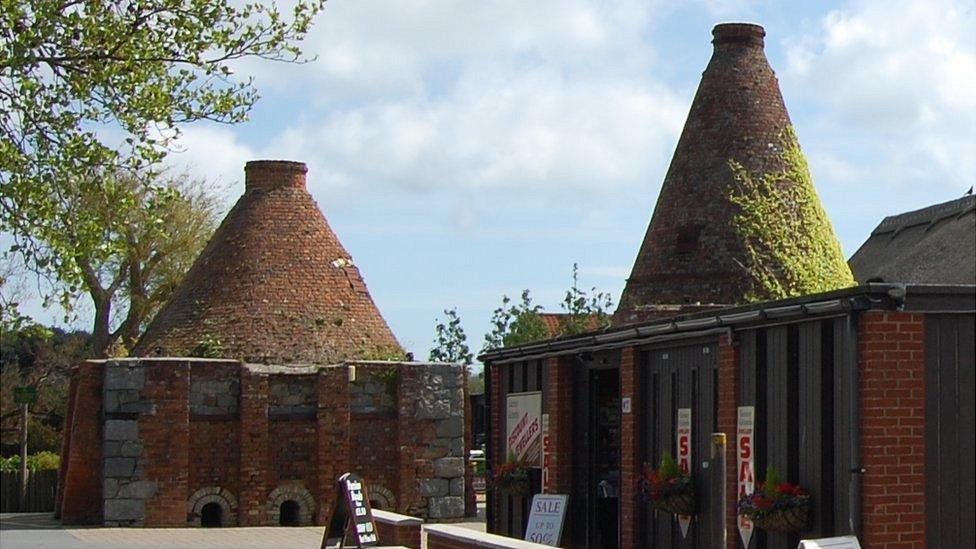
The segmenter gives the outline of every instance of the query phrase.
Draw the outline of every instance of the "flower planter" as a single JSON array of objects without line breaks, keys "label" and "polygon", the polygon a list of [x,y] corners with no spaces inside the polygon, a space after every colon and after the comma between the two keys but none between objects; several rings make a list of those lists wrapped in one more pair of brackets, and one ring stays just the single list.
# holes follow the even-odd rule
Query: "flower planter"
[{"label": "flower planter", "polygon": [[656,509],[677,515],[692,515],[695,511],[695,501],[694,492],[691,484],[687,484],[687,489],[669,494],[660,494],[652,498],[652,506]]},{"label": "flower planter", "polygon": [[513,496],[523,497],[529,495],[530,491],[530,484],[527,476],[522,477],[516,477],[496,482],[495,487],[500,492]]},{"label": "flower planter", "polygon": [[809,500],[807,499],[798,506],[782,509],[771,510],[750,518],[755,526],[762,529],[770,531],[789,534],[799,532],[809,528],[810,520],[810,509]]}]

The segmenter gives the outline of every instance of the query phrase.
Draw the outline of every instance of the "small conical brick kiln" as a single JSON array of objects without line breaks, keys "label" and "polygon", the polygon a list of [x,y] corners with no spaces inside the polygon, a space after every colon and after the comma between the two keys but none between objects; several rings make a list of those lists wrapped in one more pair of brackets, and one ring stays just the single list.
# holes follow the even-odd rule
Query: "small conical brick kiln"
[{"label": "small conical brick kiln", "polygon": [[372,300],[361,275],[348,252],[342,246],[305,186],[307,169],[304,163],[283,161],[252,161],[245,166],[245,193],[231,209],[166,306],[158,313],[135,349],[136,356],[195,356],[219,354],[224,357],[267,363],[332,363],[347,359],[394,358],[404,353]]}]

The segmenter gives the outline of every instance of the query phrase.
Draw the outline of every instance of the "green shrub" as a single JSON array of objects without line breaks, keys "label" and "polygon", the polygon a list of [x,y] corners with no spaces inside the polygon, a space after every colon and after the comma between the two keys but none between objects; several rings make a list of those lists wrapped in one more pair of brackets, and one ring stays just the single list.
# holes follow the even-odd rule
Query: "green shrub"
[{"label": "green shrub", "polygon": [[[58,470],[60,466],[60,456],[52,452],[45,451],[27,456],[27,468],[32,471],[49,470]],[[5,471],[19,471],[20,467],[20,455],[15,455],[8,458],[4,458],[0,457],[0,470]]]}]

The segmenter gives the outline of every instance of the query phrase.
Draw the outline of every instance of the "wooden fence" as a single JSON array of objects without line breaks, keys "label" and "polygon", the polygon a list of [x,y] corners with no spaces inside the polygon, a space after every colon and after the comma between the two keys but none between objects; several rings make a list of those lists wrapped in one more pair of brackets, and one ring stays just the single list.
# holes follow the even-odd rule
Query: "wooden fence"
[{"label": "wooden fence", "polygon": [[53,512],[58,480],[58,470],[44,470],[39,471],[29,472],[26,505],[19,505],[19,472],[12,472],[8,471],[0,472],[0,512]]}]

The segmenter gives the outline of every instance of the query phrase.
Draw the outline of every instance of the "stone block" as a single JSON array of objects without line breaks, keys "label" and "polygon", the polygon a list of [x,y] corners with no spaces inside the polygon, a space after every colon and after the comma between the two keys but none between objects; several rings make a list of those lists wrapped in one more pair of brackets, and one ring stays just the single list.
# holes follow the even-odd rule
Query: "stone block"
[{"label": "stone block", "polygon": [[445,400],[431,398],[431,395],[425,395],[417,400],[416,415],[416,419],[446,419],[451,417],[451,407],[449,402]]},{"label": "stone block", "polygon": [[104,436],[105,440],[138,440],[138,422],[135,420],[107,420],[105,423],[105,429]]},{"label": "stone block", "polygon": [[104,519],[106,522],[115,521],[143,521],[145,514],[145,506],[143,500],[129,499],[110,499],[105,501],[104,508]]},{"label": "stone block", "polygon": [[114,477],[129,478],[134,474],[136,466],[136,460],[133,458],[127,458],[118,457],[114,458],[105,458],[103,468],[105,478]]},{"label": "stone block", "polygon": [[123,457],[136,457],[140,456],[142,451],[142,447],[141,443],[137,442],[123,442],[121,446],[119,454]]},{"label": "stone block", "polygon": [[436,478],[427,478],[419,481],[419,486],[418,486],[420,495],[424,497],[441,497],[449,495],[450,486],[448,479]]},{"label": "stone block", "polygon": [[448,438],[459,437],[463,435],[463,430],[464,426],[461,418],[450,418],[437,422],[436,431],[436,436],[443,438]]},{"label": "stone block", "polygon": [[453,496],[447,496],[445,497],[436,497],[428,499],[428,517],[432,519],[445,519],[458,518],[464,516],[464,501],[463,497]]},{"label": "stone block", "polygon": [[119,487],[119,480],[110,478],[104,478],[103,481],[103,493],[102,497],[105,499],[115,498],[117,495]]},{"label": "stone block", "polygon": [[434,469],[434,476],[442,478],[453,478],[463,476],[464,472],[464,460],[459,457],[445,457],[433,461]]},{"label": "stone block", "polygon": [[464,441],[463,437],[459,437],[451,439],[449,450],[449,455],[455,457],[465,457],[464,452]]},{"label": "stone block", "polygon": [[103,443],[103,457],[117,457],[121,455],[121,450],[122,442],[116,441],[109,441]]},{"label": "stone block", "polygon": [[125,403],[120,405],[118,411],[125,413],[137,413],[153,415],[156,411],[156,407],[154,403],[144,400],[142,401]]},{"label": "stone block", "polygon": [[106,390],[115,390],[126,389],[139,390],[143,388],[145,384],[145,369],[136,362],[111,361],[106,364],[105,371],[104,386]]},{"label": "stone block", "polygon": [[450,496],[463,496],[464,492],[465,480],[463,476],[458,478],[452,479],[450,481]]},{"label": "stone block", "polygon": [[155,482],[144,480],[141,480],[125,484],[121,484],[118,489],[118,498],[124,498],[146,500],[156,494],[156,486]]},{"label": "stone block", "polygon": [[113,413],[118,411],[119,405],[119,400],[118,395],[119,391],[113,391],[105,391],[103,403],[104,408],[105,412],[109,413]]}]

